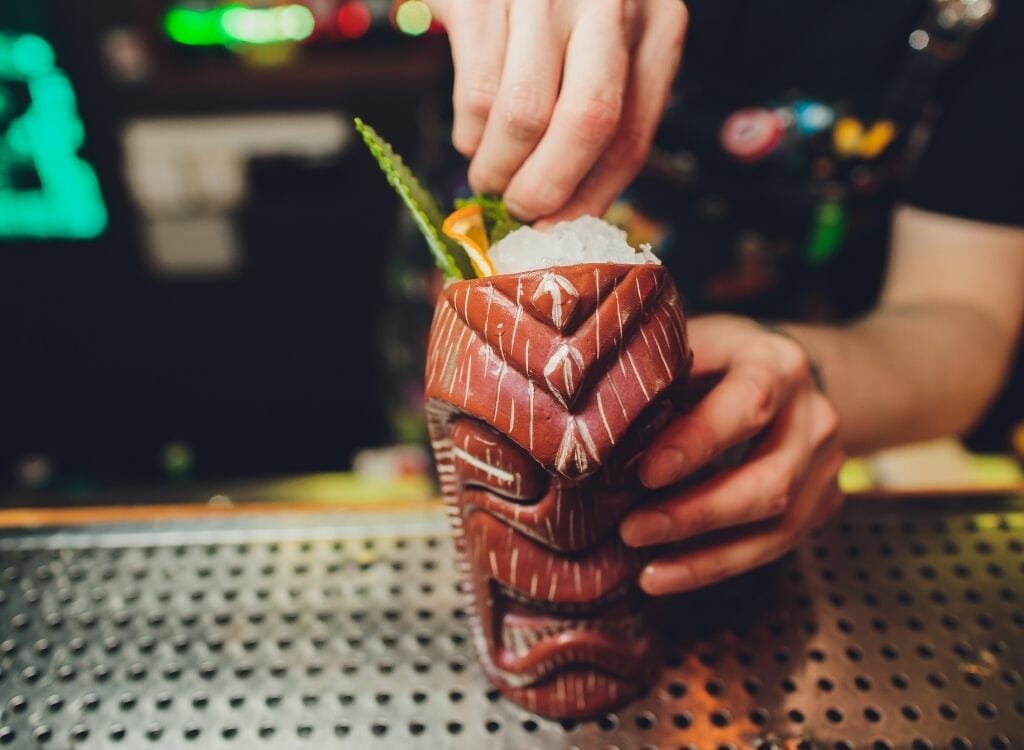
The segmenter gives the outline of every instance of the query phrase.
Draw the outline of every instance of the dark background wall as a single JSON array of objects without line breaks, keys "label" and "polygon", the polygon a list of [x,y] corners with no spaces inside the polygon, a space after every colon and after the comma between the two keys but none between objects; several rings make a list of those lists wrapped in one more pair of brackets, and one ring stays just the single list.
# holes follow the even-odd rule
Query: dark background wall
[{"label": "dark background wall", "polygon": [[[194,453],[196,472],[213,475],[343,468],[354,450],[387,438],[378,392],[381,379],[376,336],[384,269],[394,235],[397,203],[362,148],[350,148],[339,158],[310,163],[285,159],[253,162],[248,167],[249,197],[236,216],[244,256],[240,271],[225,278],[186,280],[161,278],[145,262],[137,213],[124,183],[120,131],[127,122],[142,116],[331,110],[365,116],[407,153],[416,154],[423,132],[416,118],[427,117],[447,52],[439,38],[403,38],[390,30],[353,43],[313,49],[290,65],[266,69],[247,67],[234,54],[174,49],[160,34],[161,3],[144,1],[6,0],[0,11],[0,28],[33,28],[55,43],[60,64],[76,86],[88,137],[84,154],[98,171],[111,217],[107,232],[90,241],[0,241],[0,483],[12,482],[15,464],[26,455],[43,454],[61,471],[106,481],[160,476],[160,449],[171,441],[185,441]],[[130,30],[146,43],[151,69],[142,81],[126,83],[113,76],[103,58],[103,43],[112,30]]]}]

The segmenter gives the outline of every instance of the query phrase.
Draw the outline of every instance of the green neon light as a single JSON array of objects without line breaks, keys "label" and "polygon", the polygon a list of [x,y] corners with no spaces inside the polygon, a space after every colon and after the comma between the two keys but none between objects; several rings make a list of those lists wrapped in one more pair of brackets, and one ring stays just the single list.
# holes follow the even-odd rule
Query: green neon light
[{"label": "green neon light", "polygon": [[845,236],[846,224],[846,214],[842,203],[835,200],[829,200],[819,205],[814,220],[814,224],[805,251],[805,257],[811,265],[822,265],[833,259],[840,249]]},{"label": "green neon light", "polygon": [[235,3],[204,10],[183,7],[178,7],[170,9],[164,18],[164,28],[168,37],[177,43],[188,46],[229,46],[237,44],[259,45],[288,42],[299,42],[311,36],[315,27],[315,18],[309,8],[296,4],[277,6],[269,8],[252,8]]},{"label": "green neon light", "polygon": [[[77,155],[85,139],[84,127],[78,113],[76,97],[70,81],[56,65],[54,50],[44,39],[32,34],[0,34],[0,238],[51,238],[90,239],[103,232],[107,223],[107,213],[95,171]],[[26,188],[15,176],[33,174],[39,184]],[[25,99],[29,102],[19,110],[18,102]]]},{"label": "green neon light", "polygon": [[199,11],[186,8],[173,8],[166,15],[164,21],[165,31],[170,38],[180,44],[191,46],[212,46],[222,44],[224,39],[220,24],[221,18],[221,13],[214,11]]}]

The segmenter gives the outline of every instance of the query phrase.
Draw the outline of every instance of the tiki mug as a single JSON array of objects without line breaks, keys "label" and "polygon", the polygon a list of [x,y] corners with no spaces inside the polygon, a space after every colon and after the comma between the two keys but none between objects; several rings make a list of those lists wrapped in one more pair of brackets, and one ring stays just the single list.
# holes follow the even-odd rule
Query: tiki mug
[{"label": "tiki mug", "polygon": [[425,365],[428,422],[440,481],[452,525],[464,589],[470,598],[470,622],[479,658],[489,679],[511,700],[539,714],[561,718],[594,716],[631,698],[650,679],[656,659],[653,630],[645,618],[645,601],[636,581],[648,553],[626,547],[618,535],[619,520],[647,495],[636,476],[635,459],[653,436],[679,410],[691,362],[682,307],[672,279],[662,266],[594,263],[453,282],[438,299]]}]

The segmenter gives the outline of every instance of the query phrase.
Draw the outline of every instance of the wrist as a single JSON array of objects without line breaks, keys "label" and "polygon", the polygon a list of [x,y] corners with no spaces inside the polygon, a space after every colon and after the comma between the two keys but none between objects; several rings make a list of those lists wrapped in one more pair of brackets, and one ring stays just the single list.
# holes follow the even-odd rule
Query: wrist
[{"label": "wrist", "polygon": [[797,344],[804,352],[807,359],[808,367],[812,379],[819,392],[827,393],[826,385],[821,366],[815,356],[800,337],[786,328],[781,324],[769,321],[756,321],[761,328],[768,332],[785,338]]}]

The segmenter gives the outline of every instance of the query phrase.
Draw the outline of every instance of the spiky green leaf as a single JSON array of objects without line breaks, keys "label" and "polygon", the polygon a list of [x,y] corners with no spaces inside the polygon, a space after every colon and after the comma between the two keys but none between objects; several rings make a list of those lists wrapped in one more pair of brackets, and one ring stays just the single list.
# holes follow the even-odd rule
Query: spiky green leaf
[{"label": "spiky green leaf", "polygon": [[359,118],[355,118],[355,127],[388,180],[407,208],[426,241],[437,265],[447,279],[473,278],[475,274],[463,250],[443,235],[442,226],[444,217],[433,197],[420,183],[398,154],[393,149],[374,129]]}]

